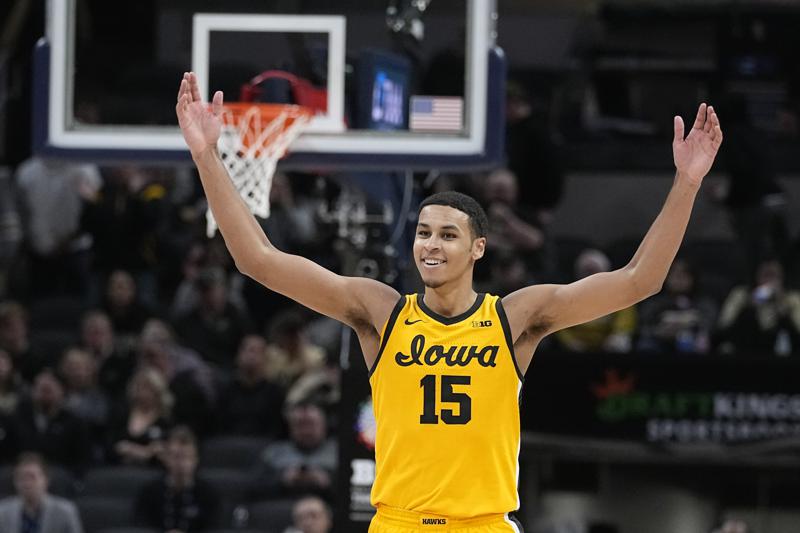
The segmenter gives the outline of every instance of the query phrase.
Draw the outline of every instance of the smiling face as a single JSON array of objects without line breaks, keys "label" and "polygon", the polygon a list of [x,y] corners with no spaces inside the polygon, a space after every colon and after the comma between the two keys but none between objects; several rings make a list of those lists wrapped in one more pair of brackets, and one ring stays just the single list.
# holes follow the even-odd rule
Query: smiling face
[{"label": "smiling face", "polygon": [[413,251],[415,262],[426,287],[435,289],[448,284],[464,280],[471,285],[474,262],[484,255],[486,241],[485,237],[475,238],[471,228],[469,216],[465,213],[452,207],[440,205],[427,205],[420,211]]}]

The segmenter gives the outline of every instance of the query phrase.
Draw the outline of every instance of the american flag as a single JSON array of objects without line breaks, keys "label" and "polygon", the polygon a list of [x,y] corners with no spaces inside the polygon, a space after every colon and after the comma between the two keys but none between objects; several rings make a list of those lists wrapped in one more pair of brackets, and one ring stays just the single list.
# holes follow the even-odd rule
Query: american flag
[{"label": "american flag", "polygon": [[418,96],[411,96],[409,127],[411,131],[435,131],[458,132],[462,131],[463,111],[463,97]]}]

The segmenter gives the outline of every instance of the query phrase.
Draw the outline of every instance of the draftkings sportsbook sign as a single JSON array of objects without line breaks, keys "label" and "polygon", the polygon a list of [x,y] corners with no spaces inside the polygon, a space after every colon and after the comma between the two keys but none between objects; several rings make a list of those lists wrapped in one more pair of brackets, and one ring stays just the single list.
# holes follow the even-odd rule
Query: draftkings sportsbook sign
[{"label": "draftkings sportsbook sign", "polygon": [[744,357],[656,355],[624,355],[543,353],[537,354],[527,376],[523,394],[523,429],[538,432],[605,438],[637,440],[657,443],[744,443],[800,435],[800,362],[768,356]]}]

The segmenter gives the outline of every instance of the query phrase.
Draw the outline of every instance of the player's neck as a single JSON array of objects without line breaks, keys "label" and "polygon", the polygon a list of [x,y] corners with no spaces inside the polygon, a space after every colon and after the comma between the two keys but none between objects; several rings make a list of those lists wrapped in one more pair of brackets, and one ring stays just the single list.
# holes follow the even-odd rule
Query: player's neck
[{"label": "player's neck", "polygon": [[461,286],[453,287],[444,286],[435,288],[426,287],[424,297],[425,305],[433,311],[440,315],[447,317],[457,316],[467,311],[475,302],[477,295],[470,284],[461,284]]}]

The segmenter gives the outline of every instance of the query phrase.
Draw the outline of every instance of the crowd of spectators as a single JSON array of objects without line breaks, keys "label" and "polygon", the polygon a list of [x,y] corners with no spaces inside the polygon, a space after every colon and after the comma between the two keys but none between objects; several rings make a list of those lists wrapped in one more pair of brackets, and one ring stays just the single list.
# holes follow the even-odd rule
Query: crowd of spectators
[{"label": "crowd of spectators", "polygon": [[[0,288],[0,461],[11,465],[20,452],[32,452],[68,474],[78,488],[96,467],[135,467],[164,473],[142,488],[130,519],[163,530],[195,531],[232,524],[240,504],[309,497],[295,514],[328,517],[336,477],[335,410],[338,400],[338,330],[323,319],[254,284],[237,272],[220,238],[204,238],[204,202],[191,173],[173,169],[60,164],[33,160],[19,167],[16,182],[23,239]],[[787,286],[781,261],[769,256],[758,263],[749,283],[746,277],[724,279],[699,269],[689,254],[675,261],[661,293],[639,305],[557,333],[539,349],[583,352],[789,355],[800,352],[800,294]],[[545,205],[533,203],[521,193],[518,176],[508,167],[479,177],[445,175],[433,186],[458,188],[477,196],[487,209],[491,226],[486,258],[475,272],[478,289],[503,295],[529,283],[570,281],[623,265],[595,243],[565,242],[553,237],[549,227],[557,197]],[[263,223],[267,232],[286,249],[336,267],[336,248],[319,214],[326,188],[306,185],[321,177],[288,178],[280,174],[273,189],[274,217]],[[203,472],[203,449],[205,442],[236,436],[259,439],[259,451],[243,470],[238,500],[207,508],[219,487],[194,475]],[[704,291],[704,280],[716,280]],[[186,509],[200,505],[204,513]]]},{"label": "crowd of spectators", "polygon": [[[12,531],[101,531],[104,527],[135,525],[159,531],[195,532],[230,527],[309,533],[330,531],[337,460],[334,413],[339,397],[339,370],[331,348],[339,339],[338,329],[318,324],[323,320],[246,280],[235,269],[219,236],[211,241],[203,236],[205,205],[193,176],[180,170],[126,166],[102,167],[32,159],[18,167],[13,184],[16,193],[15,216],[23,229],[16,253],[0,277],[0,498],[0,523],[22,506],[26,523],[12,522]],[[280,175],[273,190],[275,217],[263,224],[287,251],[313,255],[328,236],[316,223],[311,195],[299,196]],[[106,493],[97,479],[113,470],[129,473],[120,494]],[[59,497],[72,497],[78,507]]]}]

